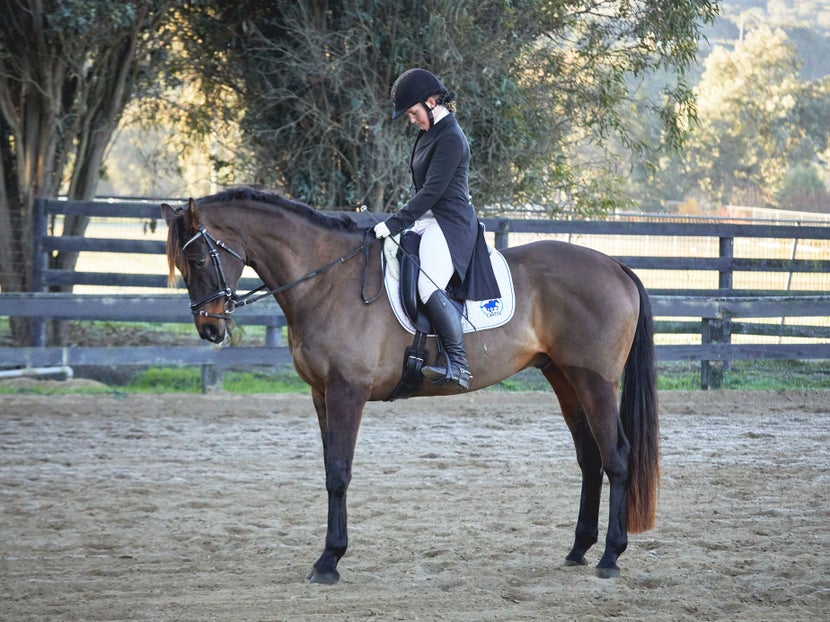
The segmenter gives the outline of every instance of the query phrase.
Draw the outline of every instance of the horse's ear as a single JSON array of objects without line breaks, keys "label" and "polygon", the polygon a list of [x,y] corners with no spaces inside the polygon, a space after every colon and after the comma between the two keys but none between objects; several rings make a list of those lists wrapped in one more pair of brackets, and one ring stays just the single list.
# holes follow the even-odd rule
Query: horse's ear
[{"label": "horse's ear", "polygon": [[169,226],[174,219],[181,215],[181,210],[174,208],[168,204],[162,202],[161,207],[161,211],[163,218],[168,225]]},{"label": "horse's ear", "polygon": [[190,230],[197,230],[200,225],[200,215],[195,200],[190,197],[185,214]]}]

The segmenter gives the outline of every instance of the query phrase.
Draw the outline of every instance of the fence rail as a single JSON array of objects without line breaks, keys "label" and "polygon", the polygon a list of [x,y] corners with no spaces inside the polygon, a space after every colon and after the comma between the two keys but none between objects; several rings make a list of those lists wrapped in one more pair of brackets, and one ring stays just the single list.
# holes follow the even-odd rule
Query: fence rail
[{"label": "fence rail", "polygon": [[[712,381],[711,362],[745,359],[830,359],[830,327],[806,324],[767,324],[737,320],[744,318],[830,318],[830,292],[823,288],[811,292],[733,288],[734,274],[743,272],[830,273],[830,260],[783,259],[771,257],[746,258],[733,256],[735,238],[811,240],[830,240],[830,226],[808,226],[732,223],[612,221],[564,221],[485,218],[497,248],[507,248],[513,233],[717,238],[718,257],[638,256],[616,256],[633,269],[710,271],[718,274],[718,289],[650,288],[658,335],[667,333],[700,335],[701,344],[656,346],[659,361],[701,361],[701,386],[708,388]],[[240,309],[235,316],[241,324],[266,326],[265,346],[216,348],[212,346],[104,348],[44,348],[42,325],[47,320],[141,321],[146,322],[191,323],[186,297],[180,294],[163,295],[71,294],[46,292],[56,286],[93,285],[100,287],[163,288],[168,282],[165,274],[60,271],[48,268],[48,259],[54,251],[157,255],[165,253],[164,241],[48,235],[49,221],[68,214],[144,221],[151,229],[160,222],[158,202],[45,201],[38,203],[35,220],[35,271],[38,293],[0,293],[0,316],[31,318],[36,339],[29,348],[0,348],[0,367],[41,367],[51,365],[199,365],[223,368],[239,364],[274,364],[288,361],[287,349],[281,344],[280,335],[285,322],[281,311],[274,301]],[[731,344],[732,334],[807,338],[811,343]],[[259,281],[243,278],[241,289],[255,288]],[[355,214],[354,219],[368,226],[368,215]]]}]

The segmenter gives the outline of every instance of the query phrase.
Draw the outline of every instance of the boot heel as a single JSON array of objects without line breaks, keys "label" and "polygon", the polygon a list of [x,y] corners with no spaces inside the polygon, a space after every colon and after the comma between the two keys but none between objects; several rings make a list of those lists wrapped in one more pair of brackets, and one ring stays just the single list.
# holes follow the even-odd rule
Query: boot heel
[{"label": "boot heel", "polygon": [[425,306],[434,328],[440,340],[443,350],[442,355],[445,362],[444,366],[435,365],[422,367],[422,374],[426,379],[431,380],[434,385],[454,385],[463,391],[468,389],[471,379],[464,347],[463,334],[461,323],[461,317],[441,290],[436,290],[426,302]]},{"label": "boot heel", "polygon": [[448,376],[440,381],[433,382],[434,385],[449,385],[456,389],[452,392],[463,392],[468,390],[471,379],[472,381],[472,376],[469,371],[461,369],[463,370],[459,370],[458,375]]},{"label": "boot heel", "polygon": [[446,385],[456,385],[463,390],[468,390],[470,382],[473,378],[471,374],[468,370],[459,368],[449,371],[445,368],[431,367],[424,367],[421,372],[425,379],[431,380],[433,385],[437,386]]}]

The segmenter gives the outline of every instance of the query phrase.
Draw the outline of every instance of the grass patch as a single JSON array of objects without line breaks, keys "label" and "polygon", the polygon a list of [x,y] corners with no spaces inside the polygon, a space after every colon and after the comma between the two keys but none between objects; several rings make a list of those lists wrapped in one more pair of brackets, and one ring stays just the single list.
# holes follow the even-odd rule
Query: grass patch
[{"label": "grass patch", "polygon": [[[752,360],[732,361],[729,365],[713,364],[713,378],[720,376],[722,390],[771,390],[775,391],[798,390],[815,390],[830,389],[830,368],[827,361]],[[658,366],[658,389],[663,390],[699,390],[701,363],[663,363]]]},{"label": "grass patch", "polygon": [[[714,372],[721,375],[722,389],[745,390],[772,390],[776,391],[797,390],[815,390],[830,389],[830,366],[827,361],[795,361],[760,360],[756,361],[734,361],[728,367],[716,366]],[[658,390],[700,390],[701,364],[697,362],[691,363],[671,363],[659,363],[657,368]],[[537,370],[529,369],[518,373],[488,389],[499,391],[550,391],[548,383]]]},{"label": "grass patch", "polygon": [[[78,377],[70,384],[58,380],[19,378],[0,381],[0,394],[64,394],[201,393],[201,368],[195,367],[159,368],[140,369],[127,374],[105,375],[103,369],[93,368],[88,378]],[[725,368],[716,368],[715,372],[722,375],[722,390],[830,390],[830,366],[827,361],[735,361]],[[308,394],[311,390],[298,376],[290,365],[279,367],[224,371],[221,386],[223,391],[236,394],[287,393]],[[662,363],[658,365],[658,390],[700,390],[700,363]],[[485,390],[492,391],[551,391],[550,386],[538,370],[528,368]]]},{"label": "grass patch", "polygon": [[293,370],[289,370],[270,374],[261,372],[231,372],[225,375],[223,382],[223,390],[230,392],[240,394],[273,393],[293,393],[310,394],[310,387],[299,378]]},{"label": "grass patch", "polygon": [[[310,389],[297,375],[291,367],[283,369],[275,369],[271,371],[239,371],[231,370],[224,373],[222,377],[222,391],[238,394],[279,393],[309,393]],[[201,392],[201,370],[197,368],[151,368],[138,374],[121,388],[127,392],[172,392],[195,393]]]},{"label": "grass patch", "polygon": [[136,393],[149,393],[193,393],[201,391],[201,373],[199,368],[151,368],[137,374],[125,385],[119,388],[127,392]]}]

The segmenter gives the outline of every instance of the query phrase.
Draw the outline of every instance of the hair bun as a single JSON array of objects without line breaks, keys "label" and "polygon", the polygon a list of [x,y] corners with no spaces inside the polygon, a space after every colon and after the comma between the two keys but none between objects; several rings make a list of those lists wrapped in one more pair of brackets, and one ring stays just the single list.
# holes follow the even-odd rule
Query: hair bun
[{"label": "hair bun", "polygon": [[446,92],[438,99],[437,103],[442,105],[450,103],[454,100],[456,96],[454,92]]}]

